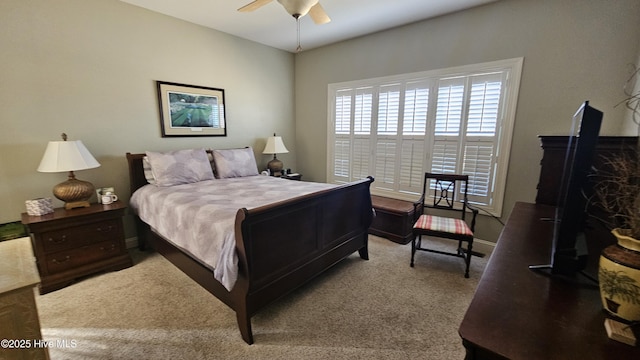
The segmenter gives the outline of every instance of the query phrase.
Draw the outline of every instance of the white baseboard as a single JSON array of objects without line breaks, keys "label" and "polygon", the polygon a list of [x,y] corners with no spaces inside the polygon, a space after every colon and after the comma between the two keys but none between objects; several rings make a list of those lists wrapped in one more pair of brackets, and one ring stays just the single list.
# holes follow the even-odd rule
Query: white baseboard
[{"label": "white baseboard", "polygon": [[496,244],[493,242],[476,238],[473,242],[473,251],[485,254],[485,256],[489,256],[495,248]]}]

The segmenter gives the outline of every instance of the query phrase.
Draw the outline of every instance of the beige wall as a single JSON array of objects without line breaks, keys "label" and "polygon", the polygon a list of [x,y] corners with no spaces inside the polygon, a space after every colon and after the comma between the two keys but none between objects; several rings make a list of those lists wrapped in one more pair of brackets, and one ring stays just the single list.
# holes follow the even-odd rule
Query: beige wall
[{"label": "beige wall", "polygon": [[[624,108],[614,106],[624,97],[622,86],[627,77],[627,64],[635,62],[640,51],[640,2],[633,0],[608,1],[602,0],[504,0],[477,8],[305,52],[296,56],[295,80],[296,88],[296,133],[298,168],[308,180],[326,180],[327,87],[329,83],[434,69],[524,56],[524,64],[509,167],[503,217],[507,216],[516,201],[534,202],[541,155],[537,134],[567,134],[573,113],[584,100],[590,100],[592,106],[604,111],[605,116],[601,134],[623,134]],[[489,240],[496,240],[502,227],[495,221],[485,218],[478,223],[478,237]]]},{"label": "beige wall", "polygon": [[[613,108],[623,97],[621,86],[627,78],[627,64],[637,61],[640,50],[640,3],[636,0],[503,0],[496,3],[294,55],[112,0],[1,0],[0,5],[0,151],[0,223],[18,220],[26,199],[50,196],[53,185],[64,180],[66,175],[37,173],[36,169],[48,141],[57,140],[63,130],[73,139],[81,139],[103,166],[78,173],[79,178],[91,181],[97,186],[113,186],[127,200],[128,177],[124,153],[197,147],[225,148],[252,145],[257,151],[258,164],[264,165],[270,158],[259,154],[265,138],[274,131],[282,134],[290,153],[278,157],[309,180],[326,180],[327,84],[337,82],[448,67],[523,56],[525,60],[508,176],[505,216],[516,201],[534,201],[541,153],[536,134],[566,134],[571,114],[584,99],[605,112],[604,134],[633,134],[634,128],[625,125],[623,108]],[[225,137],[189,138],[161,138],[154,80],[225,88],[229,136]],[[479,223],[479,237],[495,241],[500,229],[496,222],[485,219]],[[130,216],[127,220],[127,236],[134,236]]]},{"label": "beige wall", "polygon": [[[629,82],[627,88],[630,92],[629,102],[624,105],[630,107],[625,118],[624,126],[623,130],[625,134],[640,136],[640,124],[635,122],[640,122],[640,72],[638,68],[640,65],[640,54],[638,54],[638,58],[634,64],[629,66],[628,70],[631,75],[629,75]],[[635,108],[639,109],[637,111],[631,110]],[[634,71],[639,71],[634,74]],[[640,42],[639,38],[637,42]]]},{"label": "beige wall", "polygon": [[[260,154],[266,138],[275,131],[282,135],[290,153],[279,156],[286,164],[295,165],[293,73],[294,65],[292,54],[188,23],[113,0],[1,0],[0,5],[0,106],[0,223],[18,220],[25,209],[24,200],[51,195],[52,186],[66,179],[66,174],[37,173],[36,170],[48,141],[59,140],[61,132],[66,132],[70,139],[81,139],[101,164],[100,168],[77,172],[77,177],[94,183],[97,187],[114,186],[119,195],[128,200],[128,177],[125,152],[159,151],[199,147],[223,148],[253,146],[260,166],[269,161],[269,156]],[[156,80],[223,88],[225,92],[228,137],[180,138],[162,138],[161,134],[155,84]],[[134,236],[131,218],[127,217],[127,236]]]}]

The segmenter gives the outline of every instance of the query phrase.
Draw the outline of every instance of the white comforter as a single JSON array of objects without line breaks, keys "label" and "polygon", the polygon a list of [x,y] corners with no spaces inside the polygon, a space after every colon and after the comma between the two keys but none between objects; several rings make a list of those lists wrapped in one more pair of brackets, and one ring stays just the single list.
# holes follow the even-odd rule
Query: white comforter
[{"label": "white comforter", "polygon": [[137,190],[130,199],[130,205],[139,217],[158,233],[215,271],[213,276],[229,291],[234,287],[238,272],[238,259],[235,250],[235,238],[234,229],[236,212],[241,208],[250,209],[336,186],[329,184],[294,181],[259,175],[237,178],[209,180],[196,183],[165,187],[147,185]]}]

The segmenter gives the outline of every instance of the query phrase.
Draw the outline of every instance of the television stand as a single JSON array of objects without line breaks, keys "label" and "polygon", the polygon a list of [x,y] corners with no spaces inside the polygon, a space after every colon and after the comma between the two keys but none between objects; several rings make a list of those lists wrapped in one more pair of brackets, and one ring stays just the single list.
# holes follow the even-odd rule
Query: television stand
[{"label": "television stand", "polygon": [[527,264],[542,264],[550,260],[553,223],[541,221],[541,217],[550,217],[556,207],[518,202],[512,211],[477,287],[475,294],[459,328],[459,333],[467,352],[466,359],[619,359],[640,359],[640,347],[633,347],[608,338],[604,325],[605,314],[602,308],[599,290],[593,286],[587,287],[575,286],[548,276],[540,276],[529,269]]}]

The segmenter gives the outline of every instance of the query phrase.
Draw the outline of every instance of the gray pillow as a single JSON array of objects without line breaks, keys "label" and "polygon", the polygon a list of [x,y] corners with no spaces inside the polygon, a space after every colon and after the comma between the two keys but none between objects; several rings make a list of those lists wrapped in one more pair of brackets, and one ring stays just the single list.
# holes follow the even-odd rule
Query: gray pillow
[{"label": "gray pillow", "polygon": [[258,171],[252,147],[246,147],[248,148],[237,149],[213,150],[213,155],[216,171],[216,176],[221,179],[226,178],[249,176],[258,175]]},{"label": "gray pillow", "polygon": [[151,166],[151,170],[157,186],[172,186],[181,184],[185,184],[214,179],[213,172],[206,153],[204,149],[189,149],[187,150],[181,150],[163,153],[147,151],[146,155]]},{"label": "gray pillow", "polygon": [[156,185],[156,182],[152,172],[151,165],[149,162],[148,156],[144,156],[142,161],[143,165],[144,176],[149,184]]}]

